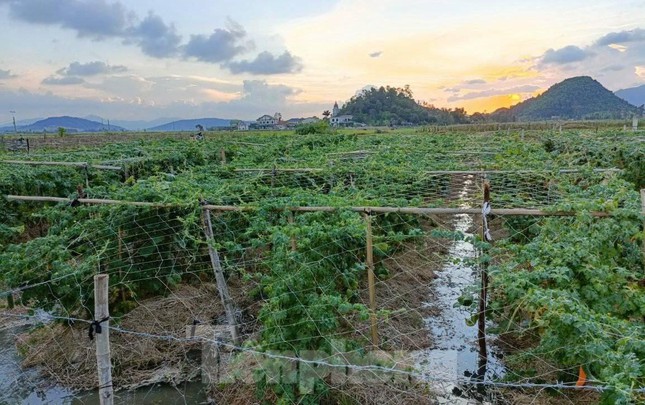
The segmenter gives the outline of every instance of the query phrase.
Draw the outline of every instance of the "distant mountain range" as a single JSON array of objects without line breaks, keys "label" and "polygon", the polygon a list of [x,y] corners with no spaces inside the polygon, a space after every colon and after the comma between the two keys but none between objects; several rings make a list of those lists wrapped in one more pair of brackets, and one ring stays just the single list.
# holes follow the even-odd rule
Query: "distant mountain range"
[{"label": "distant mountain range", "polygon": [[554,85],[542,94],[524,101],[512,107],[499,109],[489,115],[493,121],[530,121],[551,119],[555,118],[562,119],[615,119],[629,117],[637,111],[637,107],[617,96],[598,82],[590,77],[586,76],[580,76],[567,79]]},{"label": "distant mountain range", "polygon": [[[58,131],[58,128],[62,127],[71,132],[87,132],[112,131],[125,131],[125,128],[114,125],[109,125],[98,122],[76,117],[64,116],[60,117],[51,117],[40,120],[28,125],[21,125],[16,128],[20,132],[45,132],[53,133]],[[0,132],[11,132],[14,130],[13,126],[8,126],[0,128]]]},{"label": "distant mountain range", "polygon": [[108,121],[112,125],[120,126],[128,130],[132,130],[136,131],[150,128],[165,124],[170,122],[182,119],[178,117],[167,117],[159,118],[152,120],[132,120],[106,119],[106,118],[94,115],[84,116],[83,118],[94,121],[101,122],[107,124]]},{"label": "distant mountain range", "polygon": [[[36,132],[40,133],[44,131],[50,133],[57,132],[60,126],[71,132],[92,132],[138,130],[160,131],[195,131],[198,124],[203,126],[206,129],[216,127],[228,127],[231,120],[227,119],[213,118],[206,118],[182,120],[176,120],[168,122],[168,118],[161,118],[156,120],[146,121],[134,121],[112,120],[109,121],[97,116],[89,116],[85,118],[63,116],[34,120],[25,120],[16,123],[18,132]],[[7,123],[4,127],[0,127],[0,132],[14,132],[13,123]]]},{"label": "distant mountain range", "polygon": [[615,92],[616,96],[617,96],[636,106],[641,106],[645,104],[645,84],[640,86],[626,89],[619,90]]},{"label": "distant mountain range", "polygon": [[[492,113],[483,115],[487,120],[500,122],[515,121],[536,121],[554,119],[612,119],[629,118],[635,113],[644,112],[636,106],[645,105],[645,85],[616,91],[615,95],[589,76],[581,76],[567,79],[552,86],[542,94],[524,101],[512,107],[499,109]],[[181,119],[171,118],[160,118],[153,120],[108,120],[98,116],[92,115],[84,118],[65,116],[40,119],[24,119],[16,122],[17,130],[21,132],[54,133],[61,127],[65,128],[70,132],[94,132],[136,130],[163,131],[196,131],[196,126],[200,125],[207,129],[229,127],[231,120],[218,118]],[[415,108],[408,105],[402,106],[380,103],[368,109],[369,113],[376,116],[380,114],[391,118],[393,110],[413,114],[418,110],[436,117],[438,122],[454,123],[457,118],[466,122],[470,119],[465,115],[457,117],[451,116],[464,111],[458,108],[454,111],[417,105],[410,97]],[[0,123],[0,132],[14,132],[13,122]],[[352,111],[355,120],[359,121],[360,111]],[[402,117],[402,121],[418,123],[410,118]],[[372,89],[371,93],[380,94],[378,89]],[[361,93],[363,98],[371,92]]]},{"label": "distant mountain range", "polygon": [[206,129],[220,127],[226,127],[230,126],[231,119],[209,118],[201,118],[199,119],[190,119],[173,121],[165,124],[150,128],[147,129],[150,131],[196,131],[196,125],[202,125]]}]

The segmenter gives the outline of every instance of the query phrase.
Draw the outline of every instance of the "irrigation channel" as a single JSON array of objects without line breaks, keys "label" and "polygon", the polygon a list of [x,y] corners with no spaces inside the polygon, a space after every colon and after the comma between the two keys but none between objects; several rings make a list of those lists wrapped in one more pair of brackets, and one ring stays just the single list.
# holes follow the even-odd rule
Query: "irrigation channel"
[{"label": "irrigation channel", "polygon": [[[469,240],[474,237],[471,230],[475,227],[472,214],[456,214],[453,219],[453,230],[463,235],[452,242],[447,258],[433,283],[432,289],[434,293],[431,300],[427,305],[434,308],[439,315],[431,317],[425,320],[433,338],[433,347],[424,351],[417,359],[417,366],[421,373],[443,380],[453,381],[458,380],[489,380],[503,376],[506,370],[498,357],[489,346],[486,367],[481,369],[478,342],[478,328],[476,323],[471,327],[465,322],[473,315],[470,309],[458,303],[459,297],[470,288],[479,288],[480,275],[478,267],[472,264],[478,253],[475,247]],[[469,400],[483,401],[487,397],[482,385],[458,384],[435,382],[434,387],[439,396],[438,403],[447,404],[470,404]],[[475,193],[477,186],[472,175],[467,175],[457,197],[461,201],[460,208],[470,208],[477,203],[472,197]],[[487,321],[487,328],[494,325]]]}]

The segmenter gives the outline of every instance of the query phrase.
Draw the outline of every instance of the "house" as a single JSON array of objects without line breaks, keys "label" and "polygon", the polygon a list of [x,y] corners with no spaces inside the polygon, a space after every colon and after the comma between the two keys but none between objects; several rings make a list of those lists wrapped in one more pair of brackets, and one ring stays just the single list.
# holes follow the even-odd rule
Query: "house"
[{"label": "house", "polygon": [[258,129],[273,129],[277,125],[278,121],[279,120],[274,117],[266,114],[257,119],[256,121],[256,125]]},{"label": "house", "polygon": [[243,131],[248,131],[249,129],[249,124],[241,120],[232,120],[230,123],[230,127],[232,130]]},{"label": "house", "polygon": [[332,111],[330,121],[330,125],[334,127],[341,127],[353,126],[353,115],[340,115],[340,109],[337,102],[335,102]]},{"label": "house", "polygon": [[293,128],[301,124],[303,120],[304,119],[298,118],[292,118],[284,122],[287,128]]},{"label": "house", "polygon": [[345,127],[354,125],[353,124],[353,116],[351,115],[342,115],[338,116],[332,116],[330,120],[331,127],[332,126],[337,127],[341,126]]},{"label": "house", "polygon": [[318,117],[314,116],[313,117],[305,118],[301,120],[301,124],[307,124],[314,123],[320,121],[320,120]]}]

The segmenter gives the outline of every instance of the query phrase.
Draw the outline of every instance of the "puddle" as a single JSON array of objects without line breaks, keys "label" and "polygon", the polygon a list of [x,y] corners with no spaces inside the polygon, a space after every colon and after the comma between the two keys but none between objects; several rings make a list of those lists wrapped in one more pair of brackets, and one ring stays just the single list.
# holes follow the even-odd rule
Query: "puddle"
[{"label": "puddle", "polygon": [[[28,330],[29,326],[0,329],[0,404],[11,404],[34,405],[48,404],[55,405],[99,405],[98,392],[83,392],[77,393],[59,386],[53,386],[35,369],[22,369],[21,364],[21,359],[15,345],[15,336]],[[118,405],[141,404],[147,405],[160,404],[170,404],[174,405],[189,404],[202,404],[207,402],[207,396],[205,386],[199,382],[190,382],[176,387],[164,384],[145,387],[131,391],[116,392],[114,403]]]}]

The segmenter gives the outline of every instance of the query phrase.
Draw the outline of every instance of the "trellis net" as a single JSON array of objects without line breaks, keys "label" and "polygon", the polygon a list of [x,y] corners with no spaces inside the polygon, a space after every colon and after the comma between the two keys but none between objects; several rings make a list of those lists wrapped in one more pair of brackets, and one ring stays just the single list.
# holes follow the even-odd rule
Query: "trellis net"
[{"label": "trellis net", "polygon": [[[129,201],[157,201],[167,206],[134,206],[86,201],[68,190],[69,202],[52,205],[45,202],[3,202],[8,210],[33,213],[25,221],[30,234],[14,228],[12,242],[2,246],[2,295],[12,297],[14,308],[3,308],[3,357],[7,359],[2,401],[12,402],[25,389],[56,400],[72,395],[90,404],[97,397],[82,392],[97,389],[95,347],[86,330],[94,316],[93,277],[98,273],[110,275],[110,319],[114,389],[123,403],[149,397],[184,403],[212,398],[228,403],[327,401],[368,403],[488,401],[596,401],[604,390],[628,398],[640,398],[639,386],[625,387],[610,377],[617,363],[638,369],[643,349],[630,343],[643,336],[638,281],[642,273],[638,195],[627,186],[621,171],[595,171],[591,168],[484,169],[499,152],[471,153],[446,154],[445,164],[418,167],[378,166],[378,153],[358,153],[348,146],[349,158],[329,159],[300,171],[258,158],[254,166],[241,161],[245,152],[229,153],[226,166],[221,164],[219,143],[209,156],[191,159],[205,163],[199,171],[190,169],[185,156],[170,156],[163,162],[130,165],[128,176],[90,173],[88,197],[126,199],[114,180],[130,187]],[[233,322],[227,315],[214,257],[224,275],[233,308]],[[487,367],[481,367],[479,321],[486,313]],[[490,278],[488,305],[482,313],[479,305],[483,270]],[[492,212],[482,219],[483,183],[490,183]],[[495,214],[498,208],[544,209],[540,212]],[[73,178],[62,184],[86,180],[82,171],[64,169]],[[431,157],[420,147],[428,162],[444,161],[438,152]],[[35,366],[48,380],[23,369]],[[612,217],[596,217],[594,212],[610,210]],[[231,335],[232,322],[240,336],[236,342]],[[481,237],[485,225],[493,241]],[[132,389],[162,382],[162,387]],[[205,218],[209,211],[212,239]],[[586,389],[574,390],[583,379]],[[430,209],[454,209],[447,213]]]}]

